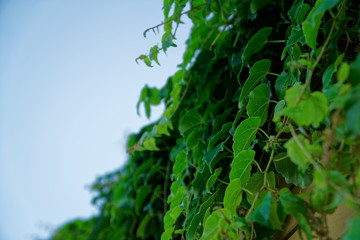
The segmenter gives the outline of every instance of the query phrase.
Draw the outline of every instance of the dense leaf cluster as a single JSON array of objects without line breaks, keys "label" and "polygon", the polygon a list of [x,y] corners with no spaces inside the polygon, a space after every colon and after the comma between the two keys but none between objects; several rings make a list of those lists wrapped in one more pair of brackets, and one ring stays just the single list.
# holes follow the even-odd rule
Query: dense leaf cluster
[{"label": "dense leaf cluster", "polygon": [[294,1],[246,0],[164,0],[164,22],[145,31],[144,35],[163,26],[162,45],[152,47],[149,54],[138,57],[149,66],[158,61],[157,56],[175,44],[176,31],[183,15],[187,14],[194,24],[180,68],[160,90],[146,86],[141,93],[138,108],[144,106],[146,114],[150,116],[151,106],[164,102],[166,107],[164,114],[157,122],[145,127],[137,134],[131,135],[128,143],[129,161],[122,169],[97,179],[92,188],[98,193],[93,203],[100,205],[100,214],[92,220],[73,222],[58,230],[53,239],[203,239],[284,239],[292,229],[287,229],[287,219],[293,218],[297,220],[299,233],[306,239],[329,239],[329,232],[326,217],[344,203],[355,212],[342,239],[360,239],[360,151],[360,41],[359,2],[354,0],[298,0]]}]

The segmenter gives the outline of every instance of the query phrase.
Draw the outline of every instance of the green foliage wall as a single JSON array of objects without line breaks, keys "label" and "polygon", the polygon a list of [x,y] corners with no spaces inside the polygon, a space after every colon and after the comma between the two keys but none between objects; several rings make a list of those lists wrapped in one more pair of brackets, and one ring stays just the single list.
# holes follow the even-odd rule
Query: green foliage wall
[{"label": "green foliage wall", "polygon": [[183,14],[187,14],[194,24],[180,68],[160,90],[146,86],[142,91],[138,107],[144,107],[148,117],[151,113],[151,106],[165,103],[165,112],[157,122],[145,127],[138,134],[130,135],[128,143],[129,161],[122,169],[97,179],[92,188],[98,193],[93,202],[100,206],[100,214],[91,220],[72,222],[57,231],[52,239],[203,239],[278,239],[277,234],[285,229],[286,219],[291,215],[297,220],[299,229],[307,239],[328,239],[328,228],[325,218],[341,204],[347,204],[355,212],[343,239],[360,239],[360,150],[360,43],[359,2],[355,0],[279,1],[259,0],[164,0],[164,23],[146,30],[144,36],[163,27],[161,46],[153,46],[148,55],[144,54],[136,59],[150,67],[158,63],[157,55],[176,45],[176,29],[181,26]]}]

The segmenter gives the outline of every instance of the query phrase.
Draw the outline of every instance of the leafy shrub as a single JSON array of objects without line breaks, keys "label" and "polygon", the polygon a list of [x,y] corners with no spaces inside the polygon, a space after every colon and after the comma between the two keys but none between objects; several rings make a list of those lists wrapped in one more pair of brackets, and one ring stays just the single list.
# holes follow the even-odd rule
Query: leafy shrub
[{"label": "leafy shrub", "polygon": [[[354,217],[343,239],[359,239],[360,179],[359,147],[360,121],[360,84],[359,5],[357,1],[321,0],[314,1],[222,0],[164,0],[164,23],[145,31],[144,36],[163,25],[162,45],[151,48],[149,55],[141,55],[138,59],[150,67],[158,62],[157,55],[175,45],[175,35],[183,14],[187,14],[194,24],[180,68],[161,89],[145,87],[141,94],[138,107],[144,106],[148,117],[152,106],[164,102],[166,106],[164,114],[157,122],[145,127],[137,134],[131,135],[128,142],[129,160],[124,168],[96,180],[92,188],[98,193],[93,204],[101,204],[101,211],[95,220],[76,226],[90,232],[87,239],[280,239],[281,232],[285,231],[286,219],[292,216],[307,239],[327,239],[329,230],[325,218],[344,202],[354,210]],[[79,239],[68,223],[54,235],[54,239]],[[187,5],[191,10],[185,11]]]}]

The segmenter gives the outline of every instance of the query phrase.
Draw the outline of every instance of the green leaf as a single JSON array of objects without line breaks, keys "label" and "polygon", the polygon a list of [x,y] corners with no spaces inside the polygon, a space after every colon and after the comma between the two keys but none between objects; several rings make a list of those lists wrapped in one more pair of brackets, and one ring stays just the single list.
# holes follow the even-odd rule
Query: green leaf
[{"label": "green leaf", "polygon": [[158,65],[160,65],[158,61],[158,57],[157,57],[159,52],[158,47],[156,44],[155,46],[150,49],[150,56],[149,54],[150,60],[154,60]]},{"label": "green leaf", "polygon": [[168,228],[163,232],[161,236],[161,240],[168,240],[172,239],[172,235],[174,231],[175,227],[172,227]]},{"label": "green leaf", "polygon": [[202,137],[204,130],[202,127],[199,126],[194,128],[190,131],[189,132],[186,137],[186,144],[189,150],[193,150],[193,149],[198,147],[198,146],[201,142],[202,141]]},{"label": "green leaf", "polygon": [[297,125],[302,126],[309,126],[311,123],[314,127],[318,127],[321,121],[327,116],[328,109],[328,102],[326,97],[323,93],[319,92],[314,92],[310,94],[306,91],[305,93],[297,106],[295,106],[297,100],[302,90],[303,86],[301,85],[296,85],[291,88],[287,90],[285,95],[285,99],[287,103],[287,107],[282,112],[283,115],[286,115],[295,121]]},{"label": "green leaf", "polygon": [[250,177],[251,167],[252,169],[251,165],[254,160],[255,155],[255,151],[251,150],[242,150],[241,152],[236,155],[232,162],[231,166],[231,170],[229,175],[230,181],[239,178],[242,184],[242,186],[245,186]]},{"label": "green leaf", "polygon": [[275,106],[274,111],[273,121],[278,121],[281,115],[284,108],[285,108],[286,102],[283,100],[279,101]]},{"label": "green leaf", "polygon": [[225,216],[228,220],[231,219],[231,214],[229,210],[227,209],[219,209],[210,214],[205,223],[204,230],[204,231],[200,239],[201,240],[214,240],[223,235],[222,232],[226,230],[228,226],[228,224],[225,219]]},{"label": "green leaf", "polygon": [[348,133],[352,136],[358,136],[360,133],[360,85],[355,85],[357,86],[353,88],[350,93],[350,96],[346,102],[345,106],[346,112],[346,119],[345,126]]},{"label": "green leaf", "polygon": [[335,7],[339,0],[317,0],[314,7],[311,10],[306,19],[303,23],[303,30],[305,37],[306,42],[308,46],[315,50],[316,48],[317,42],[316,42],[319,29],[321,22],[321,20],[323,16],[326,11]]},{"label": "green leaf", "polygon": [[257,33],[252,36],[252,37],[248,42],[247,46],[246,46],[242,56],[242,65],[241,69],[243,69],[243,66],[247,64],[252,55],[258,52],[264,47],[267,42],[270,35],[272,31],[272,28],[271,27],[267,27],[260,29]]},{"label": "green leaf", "polygon": [[275,89],[276,95],[280,98],[278,99],[283,99],[288,86],[290,85],[291,81],[291,75],[288,73],[284,71],[277,77],[275,84]]},{"label": "green leaf", "polygon": [[288,188],[287,190],[288,192],[280,196],[280,201],[286,213],[294,216],[297,220],[300,227],[305,233],[307,237],[307,239],[312,239],[312,233],[311,228],[308,222],[306,215],[305,207],[305,203],[303,199],[291,193],[290,194]]},{"label": "green leaf", "polygon": [[285,212],[288,214],[295,216],[300,213],[301,214],[306,215],[305,207],[305,203],[303,199],[300,197],[290,192],[283,194],[280,196],[280,200],[283,206]]},{"label": "green leaf", "polygon": [[261,121],[260,126],[262,126],[266,121],[268,113],[269,101],[270,101],[269,96],[270,98],[270,89],[266,84],[262,84],[257,87],[251,92],[249,97],[249,101],[246,108],[247,109],[247,113],[249,117],[255,117],[257,116],[261,118]]},{"label": "green leaf", "polygon": [[140,55],[138,59],[139,59],[143,60],[145,64],[149,67],[153,67],[151,64],[151,62],[148,56],[144,55]]},{"label": "green leaf", "polygon": [[142,185],[137,191],[135,205],[135,211],[138,215],[140,214],[140,210],[143,208],[144,202],[149,195],[152,191],[153,189],[151,185]]},{"label": "green leaf", "polygon": [[243,120],[237,128],[236,127],[235,133],[233,139],[234,139],[233,148],[233,152],[235,157],[243,150],[247,150],[250,146],[255,137],[261,122],[261,119],[258,117],[250,117],[250,118]]},{"label": "green leaf", "polygon": [[277,214],[277,206],[276,201],[271,195],[269,191],[266,196],[261,203],[257,209],[249,216],[249,220],[257,222],[267,227],[272,228],[270,229],[282,230],[281,223]]},{"label": "green leaf", "polygon": [[193,239],[195,238],[195,234],[197,229],[207,210],[209,208],[213,205],[216,195],[216,193],[215,193],[203,203],[201,204],[199,212],[193,217],[189,226],[188,232],[188,237],[189,239]]},{"label": "green leaf", "polygon": [[136,189],[139,180],[144,173],[151,167],[154,162],[154,158],[150,158],[140,165],[136,170],[134,174],[133,180],[133,184]]},{"label": "green leaf", "polygon": [[148,138],[150,139],[145,139],[143,143],[144,148],[147,150],[153,151],[157,151],[160,149],[156,146],[156,142],[155,138]]},{"label": "green leaf", "polygon": [[181,176],[182,172],[186,169],[187,163],[188,162],[187,157],[185,151],[181,150],[176,157],[175,162],[173,168],[173,172],[175,179],[176,179]]},{"label": "green leaf", "polygon": [[213,165],[212,162],[215,157],[224,149],[223,146],[223,144],[225,143],[221,142],[212,149],[204,154],[204,159],[211,169],[212,169]]},{"label": "green leaf", "polygon": [[350,67],[349,80],[352,86],[355,86],[359,84],[360,83],[359,78],[360,80],[360,54],[358,54],[355,60],[350,65]]},{"label": "green leaf", "polygon": [[180,184],[180,182],[176,181],[174,182],[173,182],[170,188],[173,196],[169,196],[168,198],[168,202],[171,202],[171,206],[170,207],[179,205],[181,202],[184,196],[185,192],[185,187],[183,186],[179,186]]},{"label": "green leaf", "polygon": [[286,183],[291,183],[302,188],[304,188],[308,186],[312,181],[312,174],[307,171],[305,173],[301,173],[297,168],[297,164],[296,166],[285,153],[282,153],[274,157],[274,164],[276,168],[276,169],[285,179]]},{"label": "green leaf", "polygon": [[201,124],[202,120],[200,114],[199,114],[197,109],[192,109],[188,111],[187,111],[184,116],[180,119],[179,128],[180,133],[184,136],[190,131]]},{"label": "green leaf", "polygon": [[333,75],[337,70],[338,65],[341,63],[344,57],[344,54],[340,54],[342,55],[339,55],[334,63],[328,66],[323,74],[322,79],[323,85],[323,89],[327,89],[329,86],[332,80],[332,77]]},{"label": "green leaf", "polygon": [[220,168],[215,169],[214,173],[210,176],[206,183],[206,189],[210,192],[211,192],[210,190],[212,186],[216,183],[216,181],[222,170],[221,166]]},{"label": "green leaf", "polygon": [[252,68],[250,70],[248,79],[245,81],[244,85],[241,90],[241,93],[239,99],[239,108],[242,106],[245,99],[248,95],[251,90],[268,74],[271,63],[271,61],[267,59],[262,59],[254,64]]},{"label": "green leaf", "polygon": [[303,135],[297,135],[297,137],[302,146],[301,146],[296,142],[294,138],[291,139],[287,142],[284,145],[287,150],[287,153],[291,160],[291,161],[297,165],[299,170],[303,173],[305,173],[305,171],[308,167],[311,162],[311,156],[314,155],[321,155],[323,150],[321,146],[319,145],[310,145],[309,140],[305,139]]},{"label": "green leaf", "polygon": [[299,42],[303,45],[304,43],[305,45],[305,38],[303,33],[300,27],[301,26],[297,26],[293,28],[292,27],[291,35],[289,37],[288,41],[286,42],[286,46],[289,46]]},{"label": "green leaf", "polygon": [[218,142],[218,141],[222,139],[226,136],[227,136],[232,126],[232,122],[229,122],[222,125],[222,129],[210,138],[207,148],[208,151],[214,148],[214,147]]},{"label": "green leaf", "polygon": [[197,173],[194,180],[192,184],[195,192],[198,193],[202,191],[206,185],[206,183],[208,179],[211,174],[210,175],[210,170],[208,166],[205,163],[203,171],[197,171]]},{"label": "green leaf", "polygon": [[307,4],[305,3],[303,4],[302,4],[299,12],[297,16],[297,17],[296,21],[298,25],[301,25],[302,23],[306,18],[307,14],[311,7]]},{"label": "green leaf", "polygon": [[360,227],[359,229],[360,223],[360,216],[359,214],[352,219],[350,221],[348,224],[348,227],[342,239],[345,240],[349,240],[360,239]]},{"label": "green leaf", "polygon": [[252,13],[256,13],[256,12],[267,4],[268,4],[269,0],[252,0],[250,5],[250,9]]},{"label": "green leaf", "polygon": [[240,178],[236,178],[231,180],[225,191],[224,200],[224,206],[225,208],[230,210],[232,216],[236,215],[236,210],[238,205],[241,203],[242,199],[242,189],[243,183]]},{"label": "green leaf", "polygon": [[341,64],[339,69],[337,73],[337,77],[338,81],[342,82],[341,83],[345,82],[348,79],[350,71],[350,66],[345,62]]},{"label": "green leaf", "polygon": [[174,38],[171,32],[172,31],[169,31],[165,33],[162,38],[162,48],[165,53],[169,47],[172,46],[176,47],[176,44],[173,42]]},{"label": "green leaf", "polygon": [[173,126],[171,121],[166,118],[166,116],[163,116],[160,120],[156,127],[156,133],[162,135],[170,136],[170,134],[169,130],[173,130]]},{"label": "green leaf", "polygon": [[287,13],[288,16],[292,23],[294,24],[299,11],[300,11],[301,7],[303,4],[303,0],[296,0],[294,1],[293,2],[293,3],[291,7]]},{"label": "green leaf", "polygon": [[154,87],[155,88],[151,88],[146,85],[145,86],[142,90],[141,95],[141,96],[137,104],[137,113],[139,116],[139,108],[141,103],[143,102],[145,107],[145,110],[147,118],[149,118],[151,112],[150,105],[159,105],[161,101],[161,91],[158,89]]},{"label": "green leaf", "polygon": [[144,239],[146,235],[146,229],[148,224],[152,217],[150,213],[148,213],[142,220],[139,225],[136,231],[136,237],[139,238]]}]

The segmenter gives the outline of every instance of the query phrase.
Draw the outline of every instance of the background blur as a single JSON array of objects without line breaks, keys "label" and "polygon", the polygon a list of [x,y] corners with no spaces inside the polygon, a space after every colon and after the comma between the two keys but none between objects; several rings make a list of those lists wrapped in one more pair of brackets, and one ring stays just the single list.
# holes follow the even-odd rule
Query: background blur
[{"label": "background blur", "polygon": [[[167,55],[159,55],[160,67],[148,68],[141,62],[138,66],[134,61],[137,56],[148,51],[155,44],[160,43],[161,35],[155,36],[150,32],[145,40],[142,35],[145,29],[163,22],[162,1],[86,0],[0,0],[0,240],[16,240],[45,238],[57,227],[74,218],[91,216],[97,210],[90,204],[91,194],[87,188],[97,176],[120,167],[126,160],[125,145],[128,133],[135,132],[149,122],[141,107],[141,118],[136,113],[136,105],[141,89],[145,85],[161,87],[176,70],[176,65],[181,62],[185,42],[190,30],[190,23],[180,26],[177,36],[178,47],[169,49]],[[156,120],[162,112],[163,106],[153,109],[151,120]]]}]

